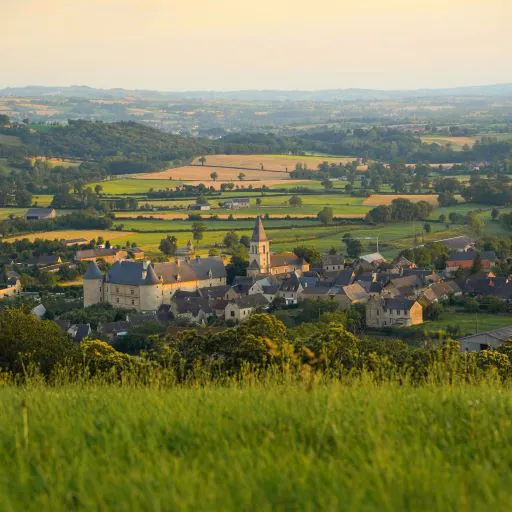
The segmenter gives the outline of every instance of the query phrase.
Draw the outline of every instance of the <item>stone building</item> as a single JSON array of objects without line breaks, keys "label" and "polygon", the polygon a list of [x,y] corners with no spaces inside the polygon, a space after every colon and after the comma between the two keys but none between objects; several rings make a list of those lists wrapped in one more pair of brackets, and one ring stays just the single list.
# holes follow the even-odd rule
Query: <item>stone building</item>
[{"label": "stone building", "polygon": [[249,252],[249,266],[247,272],[247,276],[272,275],[276,275],[285,274],[296,271],[300,273],[309,271],[309,264],[301,258],[297,257],[294,253],[271,254],[270,249],[270,242],[266,235],[261,218],[258,215],[250,243]]},{"label": "stone building", "polygon": [[370,297],[366,306],[366,322],[368,327],[376,328],[389,327],[411,326],[423,323],[423,308],[419,302],[403,298],[390,298]]},{"label": "stone building", "polygon": [[106,302],[116,307],[141,311],[157,311],[162,304],[170,304],[172,297],[177,290],[194,291],[202,288],[226,285],[226,271],[222,260],[218,258],[198,258],[188,261],[169,262],[152,264],[148,261],[141,261],[125,260],[116,262],[104,275],[94,261],[90,262],[84,277],[84,306]]}]

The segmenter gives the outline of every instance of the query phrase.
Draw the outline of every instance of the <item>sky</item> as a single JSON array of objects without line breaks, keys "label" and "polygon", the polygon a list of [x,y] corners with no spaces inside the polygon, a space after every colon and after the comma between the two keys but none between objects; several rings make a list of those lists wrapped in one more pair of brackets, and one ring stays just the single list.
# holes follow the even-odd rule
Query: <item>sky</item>
[{"label": "sky", "polygon": [[3,36],[0,48],[0,87],[31,85],[88,85],[92,87],[166,90],[315,89],[351,88],[396,89],[445,87],[512,82],[512,0],[145,0],[0,0]]}]

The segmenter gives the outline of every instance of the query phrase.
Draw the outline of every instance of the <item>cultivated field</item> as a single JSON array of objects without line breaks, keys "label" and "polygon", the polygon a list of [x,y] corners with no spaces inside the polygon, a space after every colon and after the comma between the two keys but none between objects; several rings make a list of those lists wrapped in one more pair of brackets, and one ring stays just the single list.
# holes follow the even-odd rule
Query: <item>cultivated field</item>
[{"label": "cultivated field", "polygon": [[369,206],[390,205],[394,199],[406,199],[412,202],[417,202],[424,201],[428,202],[434,206],[438,206],[438,198],[437,194],[373,194],[364,200],[363,204]]},{"label": "cultivated field", "polygon": [[[205,165],[216,166],[238,167],[251,168],[259,170],[263,164],[263,169],[285,171],[290,171],[294,170],[297,163],[305,164],[311,169],[315,169],[322,163],[326,161],[330,163],[349,163],[356,159],[352,157],[330,157],[307,155],[303,156],[283,155],[207,155]],[[199,158],[196,158],[193,163],[200,165]]]},{"label": "cultivated field", "polygon": [[186,166],[168,169],[163,171],[137,175],[141,179],[169,179],[185,181],[211,181],[210,173],[216,172],[218,175],[218,181],[226,181],[241,182],[237,176],[241,173],[245,174],[243,181],[278,180],[288,179],[288,175],[286,172],[269,170],[268,171],[254,170],[248,170],[232,168],[210,167],[206,166]]},{"label": "cultivated field", "polygon": [[28,387],[3,386],[0,390],[2,413],[0,417],[0,509],[6,511],[176,510],[185,511],[297,510],[406,511],[429,512],[509,510],[512,499],[512,449],[509,441],[512,435],[512,391],[499,385],[446,385],[415,387],[365,382],[320,384],[294,383],[280,384],[270,378],[261,384],[224,386],[206,385],[172,388],[88,385],[46,387],[41,384]]},{"label": "cultivated field", "polygon": [[431,135],[421,137],[422,142],[429,144],[437,144],[443,146],[451,146],[454,151],[461,151],[465,145],[472,147],[478,139],[478,137],[460,137],[440,136]]},{"label": "cultivated field", "polygon": [[26,234],[14,237],[8,238],[4,241],[10,242],[22,239],[27,239],[33,242],[35,239],[56,240],[63,240],[79,238],[85,238],[88,240],[97,239],[98,237],[102,237],[106,240],[112,241],[119,238],[126,237],[132,233],[106,230],[59,230],[57,231],[51,231],[28,234]]}]

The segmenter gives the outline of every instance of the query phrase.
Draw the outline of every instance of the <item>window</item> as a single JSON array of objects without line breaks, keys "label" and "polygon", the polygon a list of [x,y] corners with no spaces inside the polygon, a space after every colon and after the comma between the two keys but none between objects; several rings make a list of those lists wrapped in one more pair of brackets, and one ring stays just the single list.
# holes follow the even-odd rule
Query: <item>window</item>
[{"label": "window", "polygon": [[119,298],[118,299],[117,297],[116,302],[119,303]]},{"label": "window", "polygon": [[233,311],[231,311],[230,314],[231,317],[234,317],[235,316],[235,312]]},{"label": "window", "polygon": [[119,293],[119,289],[120,288],[116,287],[116,293]]},{"label": "window", "polygon": [[135,301],[133,299],[131,302],[132,305],[135,305]]},{"label": "window", "polygon": [[[131,295],[134,295],[134,291],[135,290],[131,289]],[[132,302],[133,302],[133,301],[132,300]]]}]

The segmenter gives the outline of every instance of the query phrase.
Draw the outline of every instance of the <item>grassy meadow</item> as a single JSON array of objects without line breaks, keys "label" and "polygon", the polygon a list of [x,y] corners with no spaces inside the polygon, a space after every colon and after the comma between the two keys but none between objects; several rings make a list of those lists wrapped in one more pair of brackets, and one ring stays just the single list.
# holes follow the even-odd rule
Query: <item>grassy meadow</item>
[{"label": "grassy meadow", "polygon": [[386,384],[378,386],[369,382],[312,384],[278,384],[270,379],[261,383],[221,387],[212,385],[163,389],[123,386],[89,385],[47,387],[40,385],[0,388],[0,510],[7,512],[29,511],[152,510],[213,511],[270,510],[435,511],[508,511],[512,500],[512,449],[509,442],[512,432],[512,391],[497,385],[411,387]]}]

